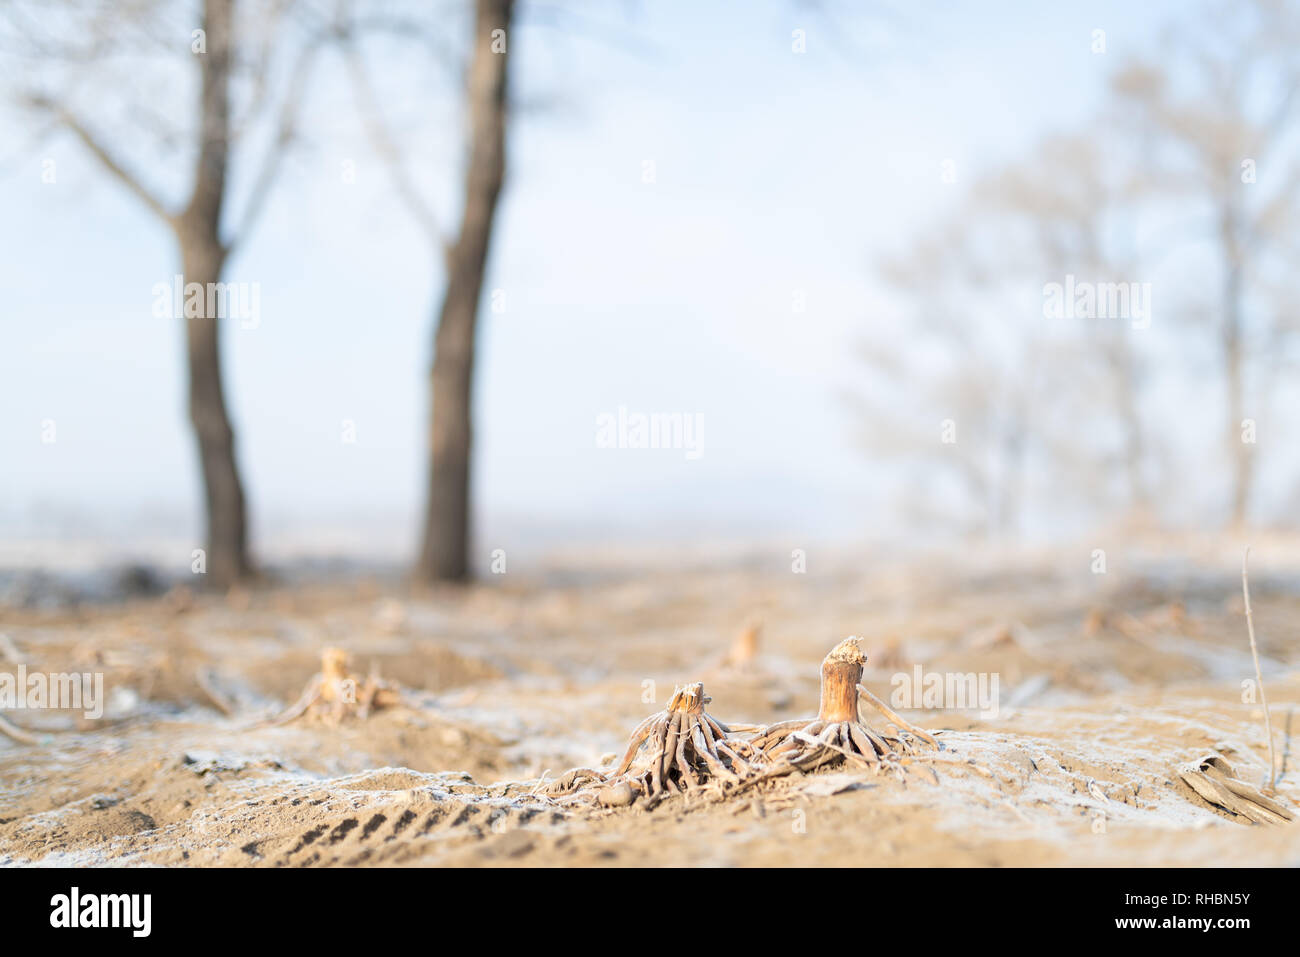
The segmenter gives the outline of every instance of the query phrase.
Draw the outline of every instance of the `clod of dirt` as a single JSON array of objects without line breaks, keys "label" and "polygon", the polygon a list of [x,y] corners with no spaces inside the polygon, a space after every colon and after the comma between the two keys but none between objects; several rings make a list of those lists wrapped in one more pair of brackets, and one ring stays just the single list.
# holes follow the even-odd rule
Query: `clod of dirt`
[{"label": "clod of dirt", "polygon": [[607,807],[627,807],[635,802],[637,794],[628,781],[621,781],[609,787],[603,788],[597,794],[597,800],[600,805]]}]

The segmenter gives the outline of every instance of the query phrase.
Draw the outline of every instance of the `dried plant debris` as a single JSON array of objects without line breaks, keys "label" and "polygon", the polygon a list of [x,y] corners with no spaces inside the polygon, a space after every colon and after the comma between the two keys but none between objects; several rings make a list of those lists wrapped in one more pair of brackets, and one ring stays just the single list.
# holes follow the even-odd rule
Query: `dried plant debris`
[{"label": "dried plant debris", "polygon": [[17,726],[0,714],[0,734],[20,744],[35,745],[40,743],[40,739],[35,735]]},{"label": "dried plant debris", "polygon": [[372,672],[365,680],[359,679],[349,672],[349,655],[339,648],[328,648],[323,651],[321,672],[312,678],[296,702],[274,717],[257,723],[254,727],[277,726],[287,724],[303,717],[319,718],[330,724],[337,724],[350,715],[365,719],[372,711],[399,704],[402,696],[398,689],[382,681]]},{"label": "dried plant debris", "polygon": [[[821,700],[818,718],[787,721],[767,727],[751,741],[770,765],[762,777],[771,778],[797,771],[810,771],[825,765],[851,763],[876,771],[887,769],[901,772],[901,759],[920,752],[921,744],[937,750],[941,746],[934,736],[906,722],[860,684],[866,657],[861,651],[857,639],[852,637],[838,644],[824,659],[821,669]],[[865,699],[894,725],[896,734],[877,732],[860,720],[859,699]]]},{"label": "dried plant debris", "polygon": [[598,782],[604,786],[595,799],[606,806],[620,806],[632,803],[643,794],[650,805],[672,794],[700,790],[711,784],[722,786],[741,782],[757,772],[752,760],[757,756],[751,745],[733,735],[758,730],[756,725],[726,725],[703,710],[709,700],[700,681],[676,688],[665,710],[650,715],[633,731],[624,755],[615,768],[607,773],[584,768],[572,770],[546,790],[554,795]]},{"label": "dried plant debris", "polygon": [[238,710],[236,704],[222,689],[219,685],[219,677],[213,669],[206,667],[199,667],[195,673],[195,680],[197,685],[211,703],[227,717],[234,717]]},{"label": "dried plant debris", "polygon": [[1293,811],[1268,797],[1255,787],[1237,778],[1231,765],[1220,755],[1213,754],[1178,768],[1178,775],[1201,797],[1209,803],[1260,824],[1284,824],[1296,819]]}]

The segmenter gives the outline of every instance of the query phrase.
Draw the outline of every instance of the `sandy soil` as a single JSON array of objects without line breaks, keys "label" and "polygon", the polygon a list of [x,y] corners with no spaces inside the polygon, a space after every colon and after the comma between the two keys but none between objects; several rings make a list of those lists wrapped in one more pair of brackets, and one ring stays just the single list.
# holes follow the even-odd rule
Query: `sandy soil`
[{"label": "sandy soil", "polygon": [[[1254,784],[1265,780],[1268,750],[1260,706],[1242,702],[1242,683],[1254,676],[1244,624],[1236,551],[1217,555],[1132,557],[1103,576],[1090,574],[1088,552],[891,562],[842,555],[798,576],[779,558],[602,562],[599,575],[557,560],[539,577],[510,576],[461,591],[418,592],[379,579],[269,587],[216,597],[175,590],[157,598],[47,606],[28,600],[0,608],[0,669],[104,672],[110,710],[99,722],[63,712],[13,711],[8,717],[41,735],[36,747],[0,739],[0,863],[259,866],[424,864],[491,865],[1011,865],[1300,864],[1300,827],[1254,826],[1199,799],[1173,772],[1178,765],[1217,751]],[[839,768],[787,779],[735,797],[672,798],[653,808],[602,809],[557,801],[537,785],[615,752],[641,717],[662,708],[676,683],[703,680],[720,719],[763,723],[817,713],[819,660],[849,634],[863,636],[868,686],[888,699],[892,675],[913,670],[998,674],[1001,703],[996,717],[965,710],[909,710],[913,723],[943,732],[944,750],[929,762],[938,776],[911,772],[905,781]],[[1251,590],[1276,740],[1280,800],[1300,806],[1293,754],[1300,702],[1300,566],[1289,549],[1256,549]],[[372,667],[404,689],[404,704],[333,725],[317,719],[249,730],[249,722],[294,700],[329,646],[347,648],[362,673]],[[723,660],[733,639],[751,619],[763,622],[758,657],[741,668]],[[221,714],[195,678],[203,668],[237,713]]]}]

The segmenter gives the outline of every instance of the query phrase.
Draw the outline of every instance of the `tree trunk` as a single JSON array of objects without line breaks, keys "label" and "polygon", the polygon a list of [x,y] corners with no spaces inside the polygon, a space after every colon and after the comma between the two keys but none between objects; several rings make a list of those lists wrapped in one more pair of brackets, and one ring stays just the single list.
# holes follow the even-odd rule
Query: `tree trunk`
[{"label": "tree trunk", "polygon": [[[207,314],[206,305],[202,317],[185,319],[189,384],[189,415],[195,433],[205,494],[206,522],[207,581],[216,587],[226,587],[248,575],[252,567],[247,555],[245,497],[234,454],[234,439],[223,393],[219,346],[219,327],[228,317]],[[175,222],[181,253],[185,284],[200,283],[206,294],[209,284],[219,282],[227,251],[220,238],[230,140],[229,94],[234,0],[205,0],[203,22],[207,51],[199,56],[201,74],[199,147],[190,202]]]},{"label": "tree trunk", "polygon": [[[207,582],[217,587],[226,587],[247,576],[252,571],[247,552],[245,500],[234,452],[234,437],[225,402],[221,375],[219,328],[225,317],[185,318],[189,385],[188,412],[195,435],[205,495],[205,537]],[[204,290],[219,280],[223,256],[221,248],[199,238],[188,237],[181,240],[184,283],[200,283]]]},{"label": "tree trunk", "polygon": [[448,253],[448,278],[435,335],[430,397],[429,466],[425,520],[418,569],[419,578],[432,581],[464,581],[470,576],[469,561],[472,427],[471,423],[476,321],[495,212],[505,173],[508,47],[506,38],[513,10],[513,0],[476,0],[474,48],[468,78],[469,146],[460,232]]},{"label": "tree trunk", "polygon": [[1123,331],[1110,345],[1108,352],[1122,428],[1122,455],[1128,490],[1128,522],[1138,525],[1145,525],[1151,518],[1151,497],[1142,471],[1146,459],[1145,436],[1138,398],[1138,380],[1137,359],[1123,337],[1128,334]]}]

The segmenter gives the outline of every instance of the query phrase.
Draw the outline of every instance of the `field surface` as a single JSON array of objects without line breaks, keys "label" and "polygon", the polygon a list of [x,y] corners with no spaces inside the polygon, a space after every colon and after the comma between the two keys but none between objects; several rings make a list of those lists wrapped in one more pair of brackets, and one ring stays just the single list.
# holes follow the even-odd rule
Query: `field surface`
[{"label": "field surface", "polygon": [[[1177,775],[1178,766],[1218,753],[1250,784],[1265,781],[1269,751],[1261,708],[1248,694],[1254,677],[1240,587],[1239,551],[1188,557],[1152,553],[1094,575],[1084,552],[894,561],[838,555],[804,575],[763,554],[668,561],[609,556],[598,571],[557,561],[532,578],[513,574],[460,591],[415,591],[383,577],[270,585],[226,595],[194,594],[183,588],[122,600],[55,601],[12,584],[0,616],[2,670],[103,673],[107,710],[97,721],[69,712],[12,710],[6,717],[35,735],[35,745],[0,739],[0,863],[77,865],[372,866],[395,865],[1203,865],[1300,864],[1300,827],[1255,826],[1202,800]],[[866,686],[888,701],[902,675],[974,675],[997,680],[996,708],[908,707],[907,720],[939,733],[944,748],[898,777],[839,767],[793,776],[736,794],[707,793],[618,808],[548,794],[547,785],[572,767],[596,765],[622,749],[630,731],[687,681],[702,681],[721,721],[763,724],[817,714],[820,659],[847,635],[862,636]],[[1300,805],[1293,741],[1300,728],[1300,578],[1280,546],[1252,558],[1252,601],[1275,741],[1279,801]],[[330,646],[346,650],[358,675],[374,672],[401,692],[397,705],[333,722],[312,714],[278,726],[254,726],[297,699]],[[753,656],[728,651],[750,624],[760,624]]]}]

